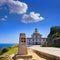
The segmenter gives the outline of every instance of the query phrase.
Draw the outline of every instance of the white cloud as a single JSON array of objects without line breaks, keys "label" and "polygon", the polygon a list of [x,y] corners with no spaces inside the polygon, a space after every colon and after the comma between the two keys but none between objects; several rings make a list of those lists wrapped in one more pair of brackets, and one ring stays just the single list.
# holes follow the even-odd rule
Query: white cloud
[{"label": "white cloud", "polygon": [[6,4],[8,0],[0,0],[0,6],[5,5]]},{"label": "white cloud", "polygon": [[24,14],[22,18],[22,22],[27,23],[31,23],[38,22],[43,20],[45,19],[41,16],[40,15],[39,13],[30,12],[30,14]]},{"label": "white cloud", "polygon": [[5,18],[1,18],[0,21],[6,21],[6,19]]},{"label": "white cloud", "polygon": [[[33,23],[38,22],[44,20],[44,18],[42,16],[41,17],[39,13],[31,12],[29,13],[31,14],[25,14],[23,13],[26,13],[28,8],[27,4],[22,2],[18,0],[0,0],[0,7],[5,6],[3,5],[7,5],[9,9],[10,13],[21,14],[24,14],[23,17],[22,18],[22,22],[27,23]],[[8,17],[6,16],[2,18],[1,17],[0,21],[3,20],[3,21]]]},{"label": "white cloud", "polygon": [[9,17],[7,16],[6,14],[4,17],[5,19]]},{"label": "white cloud", "polygon": [[26,13],[28,6],[27,8],[27,4],[19,1],[11,1],[13,0],[9,1],[8,5],[10,9],[10,12],[13,13],[21,14]]},{"label": "white cloud", "polygon": [[4,17],[0,18],[0,21],[7,21],[5,20],[9,17],[5,15]]},{"label": "white cloud", "polygon": [[27,4],[19,1],[17,0],[18,1],[12,0],[0,0],[0,6],[7,5],[9,8],[10,13],[12,13],[21,14],[26,13],[26,12],[28,8]]}]

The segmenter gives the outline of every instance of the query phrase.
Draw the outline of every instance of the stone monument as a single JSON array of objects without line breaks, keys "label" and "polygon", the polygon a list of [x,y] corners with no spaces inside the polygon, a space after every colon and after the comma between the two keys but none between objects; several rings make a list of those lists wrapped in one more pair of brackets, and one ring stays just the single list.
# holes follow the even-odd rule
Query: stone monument
[{"label": "stone monument", "polygon": [[19,39],[19,43],[18,52],[19,53],[14,56],[14,60],[19,59],[28,59],[26,60],[31,59],[32,59],[32,55],[29,55],[27,51],[27,46],[26,37],[25,33],[20,33]]},{"label": "stone monument", "polygon": [[26,55],[27,53],[27,48],[26,37],[25,33],[20,33],[19,42],[18,54],[21,55]]}]

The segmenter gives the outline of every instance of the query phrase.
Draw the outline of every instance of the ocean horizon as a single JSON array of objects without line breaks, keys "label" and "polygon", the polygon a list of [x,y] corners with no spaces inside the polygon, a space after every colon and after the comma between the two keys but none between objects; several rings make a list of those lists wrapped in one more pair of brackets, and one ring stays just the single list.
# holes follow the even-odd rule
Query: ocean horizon
[{"label": "ocean horizon", "polygon": [[11,47],[17,44],[15,43],[0,43],[0,49],[5,48]]}]

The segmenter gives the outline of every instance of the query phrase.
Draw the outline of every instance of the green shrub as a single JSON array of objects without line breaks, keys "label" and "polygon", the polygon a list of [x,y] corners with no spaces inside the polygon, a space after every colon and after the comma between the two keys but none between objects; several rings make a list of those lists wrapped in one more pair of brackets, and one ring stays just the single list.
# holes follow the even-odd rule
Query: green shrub
[{"label": "green shrub", "polygon": [[10,48],[3,48],[2,50],[1,48],[0,55],[1,55],[6,52],[9,51]]}]

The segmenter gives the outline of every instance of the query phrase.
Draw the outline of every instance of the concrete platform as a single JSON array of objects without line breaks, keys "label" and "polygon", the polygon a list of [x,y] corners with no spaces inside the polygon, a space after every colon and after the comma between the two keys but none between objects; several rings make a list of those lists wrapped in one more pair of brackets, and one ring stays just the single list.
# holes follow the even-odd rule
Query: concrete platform
[{"label": "concrete platform", "polygon": [[36,45],[34,46],[28,47],[34,50],[32,51],[34,51],[45,56],[56,60],[60,60],[60,48],[48,47],[40,47],[40,45]]},{"label": "concrete platform", "polygon": [[27,59],[25,58],[29,59],[27,58],[32,58],[32,55],[17,55],[16,58],[22,58]]},{"label": "concrete platform", "polygon": [[14,60],[21,59],[32,59],[32,55],[26,54],[28,55],[20,55],[16,54],[13,58]]}]

